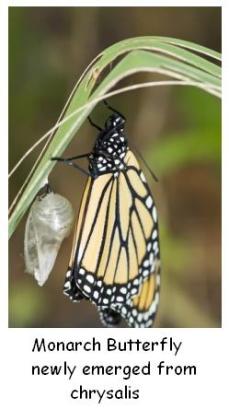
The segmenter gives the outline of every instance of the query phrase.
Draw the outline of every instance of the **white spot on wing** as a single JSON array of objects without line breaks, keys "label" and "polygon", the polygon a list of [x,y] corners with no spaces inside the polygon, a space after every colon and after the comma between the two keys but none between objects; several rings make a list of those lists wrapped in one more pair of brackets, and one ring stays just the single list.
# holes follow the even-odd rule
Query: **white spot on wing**
[{"label": "white spot on wing", "polygon": [[152,196],[148,196],[146,202],[146,206],[149,208],[152,206],[153,202],[152,198],[150,197]]},{"label": "white spot on wing", "polygon": [[99,292],[98,291],[94,291],[93,296],[95,299],[98,299],[99,295]]},{"label": "white spot on wing", "polygon": [[123,286],[120,290],[120,293],[125,294],[127,293],[127,289],[124,287]]},{"label": "white spot on wing", "polygon": [[157,211],[155,206],[154,205],[152,213],[154,221],[157,221]]},{"label": "white spot on wing", "polygon": [[86,276],[87,281],[91,283],[91,285],[94,281],[94,279],[93,275],[89,274]]},{"label": "white spot on wing", "polygon": [[152,238],[155,239],[156,238],[158,234],[156,228],[153,232]]},{"label": "white spot on wing", "polygon": [[91,288],[87,285],[84,285],[83,288],[86,292],[90,293],[91,292]]},{"label": "white spot on wing", "polygon": [[146,182],[145,176],[144,176],[143,172],[141,172],[140,177],[143,182]]}]

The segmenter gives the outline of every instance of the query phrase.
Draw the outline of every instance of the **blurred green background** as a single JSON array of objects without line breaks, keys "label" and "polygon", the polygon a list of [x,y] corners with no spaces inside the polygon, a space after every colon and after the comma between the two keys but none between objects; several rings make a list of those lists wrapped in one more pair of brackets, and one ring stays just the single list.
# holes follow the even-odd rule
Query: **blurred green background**
[{"label": "blurred green background", "polygon": [[[162,271],[161,300],[155,327],[221,327],[221,321],[221,109],[219,100],[197,89],[174,86],[140,90],[113,98],[110,102],[127,117],[127,132],[130,144],[135,143],[159,179],[159,183],[155,183],[145,170],[157,204],[160,220]],[[21,8],[9,8],[9,95],[10,99],[9,110],[9,169],[13,167],[27,149],[54,124],[72,88],[82,72],[94,57],[106,47],[125,38],[146,35],[172,36],[201,44],[219,51],[221,46],[221,8],[208,7],[204,8],[60,8]],[[25,217],[10,241],[9,314],[9,327],[101,327],[96,308],[87,302],[73,304],[61,293],[71,248],[72,236],[64,241],[52,273],[43,288],[38,287],[33,277],[25,273],[23,254],[23,241]],[[58,164],[52,173],[50,180],[55,191],[69,198],[77,213],[86,178],[75,170]],[[95,130],[85,123],[64,156],[71,156],[91,150],[95,138]],[[24,162],[10,181],[10,203],[16,194],[31,168],[38,154],[39,148]],[[91,117],[98,123],[102,123],[107,114],[104,107],[98,106]],[[147,80],[153,76],[138,75],[138,79]],[[131,78],[124,83],[133,83]]]}]

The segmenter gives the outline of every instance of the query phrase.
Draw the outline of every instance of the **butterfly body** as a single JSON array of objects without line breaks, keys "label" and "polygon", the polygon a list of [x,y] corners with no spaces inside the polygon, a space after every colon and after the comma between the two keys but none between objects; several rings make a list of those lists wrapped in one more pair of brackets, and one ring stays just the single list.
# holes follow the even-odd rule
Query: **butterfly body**
[{"label": "butterfly body", "polygon": [[96,304],[103,322],[106,326],[117,326],[122,317],[127,320],[129,326],[138,327],[151,327],[158,306],[159,294],[160,261],[157,214],[155,204],[142,171],[133,153],[128,146],[127,138],[124,132],[125,119],[120,115],[116,113],[111,115],[98,135],[93,149],[89,157],[89,176],[82,200],[74,237],[74,243],[64,287],[64,293],[75,301],[85,298]]},{"label": "butterfly body", "polygon": [[121,170],[125,167],[123,160],[126,154],[128,147],[127,139],[124,133],[124,119],[117,114],[113,114],[109,118],[105,124],[104,130],[101,131],[97,137],[93,150],[89,157],[89,171],[92,177],[95,178],[106,173],[115,173]]}]

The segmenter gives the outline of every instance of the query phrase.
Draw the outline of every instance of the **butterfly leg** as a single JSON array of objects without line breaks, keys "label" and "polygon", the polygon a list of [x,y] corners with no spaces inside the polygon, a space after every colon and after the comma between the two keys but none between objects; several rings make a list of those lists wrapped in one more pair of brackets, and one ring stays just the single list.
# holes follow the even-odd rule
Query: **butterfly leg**
[{"label": "butterfly leg", "polygon": [[62,161],[70,161],[78,159],[83,158],[89,157],[90,153],[86,153],[84,154],[79,155],[72,157],[68,158],[56,157],[52,157],[51,160]]},{"label": "butterfly leg", "polygon": [[88,120],[91,125],[92,126],[101,132],[103,129],[95,123],[93,121],[90,116],[88,116]]},{"label": "butterfly leg", "polygon": [[76,164],[73,162],[72,161],[76,159],[84,158],[85,157],[89,157],[90,154],[88,153],[69,158],[53,157],[51,159],[52,161],[56,161],[63,162],[67,165],[72,166],[88,176],[90,176],[90,174],[89,172],[85,170],[77,164]]},{"label": "butterfly leg", "polygon": [[125,120],[126,120],[125,116],[115,109],[109,105],[107,101],[105,100],[103,100],[103,102],[107,108],[111,110],[113,112],[117,114],[123,118]]}]

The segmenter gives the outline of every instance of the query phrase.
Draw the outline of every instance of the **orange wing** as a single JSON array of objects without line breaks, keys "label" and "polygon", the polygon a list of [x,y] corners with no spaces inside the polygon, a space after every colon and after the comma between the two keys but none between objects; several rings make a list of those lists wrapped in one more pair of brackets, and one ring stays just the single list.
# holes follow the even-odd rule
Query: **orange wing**
[{"label": "orange wing", "polygon": [[131,299],[127,300],[125,304],[112,304],[107,308],[103,306],[98,308],[100,315],[101,321],[107,326],[112,326],[120,322],[121,318],[125,319],[130,327],[151,327],[155,319],[158,307],[159,302],[160,280],[160,265],[158,262],[155,269],[147,279],[142,283],[139,294]]},{"label": "orange wing", "polygon": [[107,307],[117,305],[129,306],[131,302],[140,306],[141,302],[134,302],[138,296],[149,279],[151,289],[154,281],[151,277],[155,265],[159,260],[159,245],[157,215],[155,205],[144,176],[133,153],[129,150],[124,159],[124,170],[115,174],[107,173],[95,179],[89,178],[84,192],[74,238],[74,244],[70,260],[70,267],[67,273],[64,288],[64,293],[75,299],[86,297],[99,306]]}]

